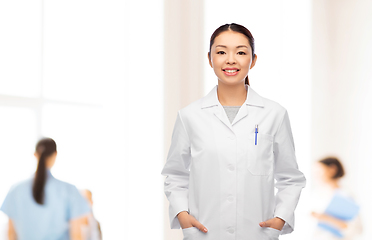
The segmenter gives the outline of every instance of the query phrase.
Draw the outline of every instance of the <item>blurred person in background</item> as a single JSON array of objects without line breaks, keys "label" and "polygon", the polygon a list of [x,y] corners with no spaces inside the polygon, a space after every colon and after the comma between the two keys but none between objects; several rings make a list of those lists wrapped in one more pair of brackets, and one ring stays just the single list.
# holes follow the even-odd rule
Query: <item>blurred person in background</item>
[{"label": "blurred person in background", "polygon": [[[315,219],[318,224],[314,231],[312,240],[334,240],[338,239],[349,240],[353,239],[362,232],[362,223],[356,202],[355,201],[355,196],[351,190],[343,186],[341,180],[345,174],[344,168],[340,160],[335,157],[327,157],[317,162],[315,166],[315,176],[318,186],[312,196],[312,209],[311,216]],[[354,215],[351,220],[345,220],[345,216],[349,214]],[[333,214],[329,213],[331,210]]]},{"label": "blurred person in background", "polygon": [[66,240],[70,239],[75,240],[82,240],[81,227],[85,216],[90,213],[89,205],[79,192],[75,186],[56,179],[51,173],[51,169],[55,162],[57,155],[57,149],[55,141],[50,138],[43,138],[36,144],[35,156],[38,161],[36,173],[32,178],[21,182],[13,186],[8,193],[0,209],[9,217],[8,235],[10,240]]},{"label": "blurred person in background", "polygon": [[86,240],[100,240],[102,239],[102,235],[101,228],[99,223],[94,216],[93,211],[93,202],[92,193],[91,191],[87,189],[82,189],[81,192],[82,196],[86,199],[90,206],[91,211],[88,216],[85,217],[82,228],[83,235],[83,239]]}]

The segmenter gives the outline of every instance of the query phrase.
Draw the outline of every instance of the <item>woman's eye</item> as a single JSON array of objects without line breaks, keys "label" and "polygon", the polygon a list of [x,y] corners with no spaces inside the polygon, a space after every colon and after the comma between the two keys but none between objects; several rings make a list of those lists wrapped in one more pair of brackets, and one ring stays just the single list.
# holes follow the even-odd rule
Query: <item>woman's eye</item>
[{"label": "woman's eye", "polygon": [[224,54],[226,52],[222,51],[218,51],[220,52],[217,52],[217,54]]},{"label": "woman's eye", "polygon": [[241,51],[242,52],[238,52],[239,55],[246,55],[246,53]]}]

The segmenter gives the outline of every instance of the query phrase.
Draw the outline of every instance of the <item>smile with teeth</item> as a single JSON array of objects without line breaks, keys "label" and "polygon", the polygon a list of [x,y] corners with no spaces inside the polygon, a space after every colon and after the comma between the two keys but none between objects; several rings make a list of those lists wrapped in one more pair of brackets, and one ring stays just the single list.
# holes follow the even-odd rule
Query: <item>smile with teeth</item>
[{"label": "smile with teeth", "polygon": [[239,71],[238,69],[233,69],[235,70],[222,70],[229,73],[231,73]]},{"label": "smile with teeth", "polygon": [[234,76],[238,74],[239,70],[240,69],[235,68],[231,69],[225,68],[227,69],[222,69],[225,75],[228,76]]}]

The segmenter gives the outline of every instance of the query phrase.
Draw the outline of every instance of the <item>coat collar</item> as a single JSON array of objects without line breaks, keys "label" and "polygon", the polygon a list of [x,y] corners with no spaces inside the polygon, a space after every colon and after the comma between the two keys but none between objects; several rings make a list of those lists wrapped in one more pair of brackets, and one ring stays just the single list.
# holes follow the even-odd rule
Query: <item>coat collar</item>
[{"label": "coat collar", "polygon": [[213,112],[216,117],[233,132],[234,132],[233,126],[242,119],[248,116],[248,109],[250,106],[259,107],[264,107],[264,102],[261,96],[260,96],[250,87],[246,83],[245,87],[247,91],[247,95],[245,103],[240,108],[232,123],[231,124],[229,120],[223,107],[218,99],[217,93],[217,89],[218,85],[215,86],[202,100],[201,108],[213,107]]},{"label": "coat collar", "polygon": [[[245,87],[247,91],[247,95],[246,100],[244,104],[247,105],[260,107],[264,107],[264,103],[262,97],[257,94],[249,85],[245,84]],[[215,106],[221,105],[218,99],[217,93],[217,89],[218,85],[216,85],[202,100],[201,108],[205,108]]]}]

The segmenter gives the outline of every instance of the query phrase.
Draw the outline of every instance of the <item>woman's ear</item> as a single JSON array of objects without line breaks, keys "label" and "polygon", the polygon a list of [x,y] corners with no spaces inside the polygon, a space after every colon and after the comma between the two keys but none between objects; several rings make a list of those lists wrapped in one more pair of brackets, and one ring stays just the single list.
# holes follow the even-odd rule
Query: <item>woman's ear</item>
[{"label": "woman's ear", "polygon": [[209,64],[211,67],[212,69],[213,67],[210,56],[210,52],[207,53],[208,56]]},{"label": "woman's ear", "polygon": [[252,69],[255,65],[257,59],[257,55],[255,54],[253,59],[252,62],[250,69]]}]

